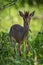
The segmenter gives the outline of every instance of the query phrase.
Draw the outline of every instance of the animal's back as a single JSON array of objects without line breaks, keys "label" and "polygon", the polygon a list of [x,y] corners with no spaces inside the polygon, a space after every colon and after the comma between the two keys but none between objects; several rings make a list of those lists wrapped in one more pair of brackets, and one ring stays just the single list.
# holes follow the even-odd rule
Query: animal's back
[{"label": "animal's back", "polygon": [[18,42],[22,41],[24,38],[25,31],[24,27],[21,26],[21,25],[15,24],[17,25],[13,25],[10,30],[10,36],[12,37]]}]

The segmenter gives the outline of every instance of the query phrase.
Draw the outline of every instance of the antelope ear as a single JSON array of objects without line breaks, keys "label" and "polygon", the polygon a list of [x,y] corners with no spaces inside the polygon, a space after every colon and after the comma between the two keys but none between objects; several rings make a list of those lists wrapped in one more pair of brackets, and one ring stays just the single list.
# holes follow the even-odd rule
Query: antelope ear
[{"label": "antelope ear", "polygon": [[23,17],[24,17],[24,14],[20,11],[19,10],[19,15]]},{"label": "antelope ear", "polygon": [[30,14],[31,17],[34,16],[35,11],[34,11],[31,13]]}]

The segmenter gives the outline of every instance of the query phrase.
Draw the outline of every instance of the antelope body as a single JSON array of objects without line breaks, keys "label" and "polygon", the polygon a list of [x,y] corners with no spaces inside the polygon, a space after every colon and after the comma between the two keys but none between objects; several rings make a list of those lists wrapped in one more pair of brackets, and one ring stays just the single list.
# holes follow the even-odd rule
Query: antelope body
[{"label": "antelope body", "polygon": [[20,47],[23,42],[24,39],[28,39],[28,34],[30,22],[31,17],[34,15],[34,10],[33,12],[29,14],[29,12],[25,11],[27,12],[23,13],[20,11],[19,12],[20,16],[23,17],[24,22],[24,26],[18,25],[19,24],[12,25],[11,30],[10,28],[10,32],[9,35],[10,33],[10,38],[12,42],[12,45],[15,47],[16,42],[18,42],[20,55],[22,54],[21,49]]},{"label": "antelope body", "polygon": [[23,40],[27,35],[27,30],[25,29],[26,28],[21,26],[17,24],[15,26],[14,24],[11,28],[12,32],[10,32],[11,36],[15,39],[16,39],[17,42],[21,44]]}]

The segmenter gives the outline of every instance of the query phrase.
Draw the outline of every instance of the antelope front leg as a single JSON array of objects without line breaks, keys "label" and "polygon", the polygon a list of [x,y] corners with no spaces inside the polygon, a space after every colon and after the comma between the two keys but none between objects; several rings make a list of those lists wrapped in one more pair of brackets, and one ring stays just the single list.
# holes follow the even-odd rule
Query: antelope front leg
[{"label": "antelope front leg", "polygon": [[18,44],[18,48],[20,56],[22,56],[21,44]]},{"label": "antelope front leg", "polygon": [[28,43],[26,43],[26,60],[28,58],[29,48]]}]

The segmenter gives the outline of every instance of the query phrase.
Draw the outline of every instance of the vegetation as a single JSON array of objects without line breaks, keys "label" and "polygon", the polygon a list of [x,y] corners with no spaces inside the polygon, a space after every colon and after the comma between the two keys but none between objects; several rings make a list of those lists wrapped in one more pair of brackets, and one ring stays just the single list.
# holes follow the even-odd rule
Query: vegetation
[{"label": "vegetation", "polygon": [[[43,0],[0,0],[0,65],[43,65]],[[31,19],[30,24],[30,26],[31,32],[29,32],[29,36],[28,43],[29,47],[28,60],[26,59],[26,55],[25,42],[22,46],[22,48],[23,54],[21,58],[19,55],[18,49],[17,48],[16,51],[16,55],[14,55],[14,48],[12,46],[9,36],[9,31],[11,26],[15,24],[18,24],[23,25],[23,20],[19,15],[18,13],[20,9],[22,11],[24,12],[25,11],[33,12],[31,11],[35,10],[35,16]],[[18,48],[18,44],[15,46]]]}]

